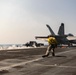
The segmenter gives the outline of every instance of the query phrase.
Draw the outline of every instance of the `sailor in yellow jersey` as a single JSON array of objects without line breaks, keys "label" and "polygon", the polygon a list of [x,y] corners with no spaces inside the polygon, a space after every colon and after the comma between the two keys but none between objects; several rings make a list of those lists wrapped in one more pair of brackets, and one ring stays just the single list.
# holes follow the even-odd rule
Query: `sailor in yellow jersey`
[{"label": "sailor in yellow jersey", "polygon": [[49,35],[48,39],[48,43],[49,45],[45,54],[46,55],[41,56],[44,57],[50,56],[49,55],[51,50],[52,56],[55,56],[55,51],[54,51],[57,46],[57,42],[55,38],[54,37],[50,37]]}]

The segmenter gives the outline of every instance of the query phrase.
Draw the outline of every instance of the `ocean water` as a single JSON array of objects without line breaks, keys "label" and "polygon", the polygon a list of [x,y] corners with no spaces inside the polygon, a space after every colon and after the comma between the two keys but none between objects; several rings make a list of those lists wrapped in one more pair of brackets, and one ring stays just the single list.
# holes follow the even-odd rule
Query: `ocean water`
[{"label": "ocean water", "polygon": [[0,50],[6,50],[13,49],[17,49],[28,48],[25,46],[23,46],[23,44],[0,44]]},{"label": "ocean water", "polygon": [[[0,50],[5,50],[18,49],[25,49],[32,48],[36,48],[36,46],[31,47],[27,47],[23,45],[25,44],[0,44]],[[45,46],[45,47],[48,45],[45,45],[43,46],[39,46],[42,47],[44,47]]]}]

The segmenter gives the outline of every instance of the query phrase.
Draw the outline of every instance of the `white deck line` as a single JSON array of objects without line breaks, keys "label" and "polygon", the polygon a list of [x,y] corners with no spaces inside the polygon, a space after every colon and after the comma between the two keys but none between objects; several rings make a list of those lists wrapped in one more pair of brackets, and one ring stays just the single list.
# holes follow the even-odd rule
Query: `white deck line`
[{"label": "white deck line", "polygon": [[[41,57],[39,58],[28,61],[26,61],[19,63],[8,66],[4,67],[0,67],[0,71],[3,70],[8,70],[12,68],[13,67],[22,65],[36,61],[38,61],[44,58]],[[75,49],[67,51],[63,52],[60,52],[55,55],[58,55],[64,53],[69,53],[67,52],[75,51]],[[62,67],[70,67],[68,66],[59,66]],[[51,66],[55,66],[53,65],[48,65]],[[71,65],[71,67],[72,67],[72,66]],[[75,68],[76,68],[76,67],[75,66]]]},{"label": "white deck line", "polygon": [[76,66],[68,66],[55,64],[53,65],[42,65],[41,63],[41,66],[45,66],[52,67],[56,67],[67,68],[75,68],[76,70]]}]

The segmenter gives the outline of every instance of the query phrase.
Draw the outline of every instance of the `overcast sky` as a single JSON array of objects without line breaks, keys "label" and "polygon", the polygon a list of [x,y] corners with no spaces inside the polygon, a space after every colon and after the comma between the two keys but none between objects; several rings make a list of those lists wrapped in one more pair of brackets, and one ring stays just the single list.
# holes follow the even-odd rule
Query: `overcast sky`
[{"label": "overcast sky", "polygon": [[62,22],[65,24],[65,31],[66,35],[68,33],[74,33],[72,34],[76,35],[76,0],[0,0],[0,44],[7,44],[11,43],[16,44],[21,43],[21,44],[31,40],[35,40],[35,36],[46,36],[50,34],[50,33],[47,27],[46,28],[46,23],[47,25],[48,23],[57,35],[58,29],[59,27]]}]

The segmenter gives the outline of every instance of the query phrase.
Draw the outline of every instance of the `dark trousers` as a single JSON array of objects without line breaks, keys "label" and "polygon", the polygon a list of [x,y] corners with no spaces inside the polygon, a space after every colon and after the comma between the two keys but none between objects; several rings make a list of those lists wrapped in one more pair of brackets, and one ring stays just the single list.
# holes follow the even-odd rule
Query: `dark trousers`
[{"label": "dark trousers", "polygon": [[52,56],[55,56],[55,49],[56,45],[54,44],[50,44],[52,45],[49,45],[45,54],[45,55],[49,56],[51,50]]}]

